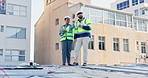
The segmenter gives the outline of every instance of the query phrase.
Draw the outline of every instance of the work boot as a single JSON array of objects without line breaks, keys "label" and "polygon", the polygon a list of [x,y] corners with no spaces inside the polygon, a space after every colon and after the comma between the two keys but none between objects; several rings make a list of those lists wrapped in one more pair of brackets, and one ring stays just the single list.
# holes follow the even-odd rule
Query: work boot
[{"label": "work boot", "polygon": [[74,66],[72,64],[68,64],[68,66]]},{"label": "work boot", "polygon": [[88,63],[84,63],[83,66],[86,66],[87,64]]},{"label": "work boot", "polygon": [[75,62],[73,64],[74,66],[78,66],[79,64]]},{"label": "work boot", "polygon": [[63,64],[63,66],[66,66],[66,64]]}]

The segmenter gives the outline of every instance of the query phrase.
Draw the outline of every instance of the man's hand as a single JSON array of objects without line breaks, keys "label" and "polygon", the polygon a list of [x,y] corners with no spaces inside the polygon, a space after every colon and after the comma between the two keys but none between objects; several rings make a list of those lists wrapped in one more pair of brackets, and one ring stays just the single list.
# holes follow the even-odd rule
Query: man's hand
[{"label": "man's hand", "polygon": [[74,21],[73,19],[72,24],[75,25],[75,20]]},{"label": "man's hand", "polygon": [[80,28],[83,28],[83,26],[81,25],[77,26]]},{"label": "man's hand", "polygon": [[62,30],[62,33],[66,33],[67,31],[66,30]]}]

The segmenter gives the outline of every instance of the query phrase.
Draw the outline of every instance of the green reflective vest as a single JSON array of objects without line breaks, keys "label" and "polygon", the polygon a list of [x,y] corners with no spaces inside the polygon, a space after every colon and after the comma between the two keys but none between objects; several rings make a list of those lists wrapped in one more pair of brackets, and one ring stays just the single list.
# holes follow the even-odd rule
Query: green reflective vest
[{"label": "green reflective vest", "polygon": [[91,24],[90,20],[86,19],[83,19],[81,22],[77,21],[76,24],[74,32],[75,34],[83,32],[90,32],[90,30],[86,30],[82,28],[77,27],[80,25],[85,26],[90,26],[88,27],[92,28],[92,24]]},{"label": "green reflective vest", "polygon": [[73,27],[74,29],[73,25],[68,24],[70,25],[66,26],[63,25],[61,28],[61,30],[65,29],[64,30],[66,29],[67,32],[62,34],[60,41],[67,40],[65,39],[71,40],[75,39],[73,37]]}]

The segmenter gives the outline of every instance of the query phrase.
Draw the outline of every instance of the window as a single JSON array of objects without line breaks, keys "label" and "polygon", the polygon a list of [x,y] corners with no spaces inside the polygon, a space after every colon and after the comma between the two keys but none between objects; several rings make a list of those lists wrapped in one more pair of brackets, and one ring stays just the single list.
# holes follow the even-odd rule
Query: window
[{"label": "window", "polygon": [[138,30],[141,31],[142,31],[143,23],[143,21],[142,20],[138,20]]},{"label": "window", "polygon": [[88,7],[84,7],[83,10],[83,15],[84,13],[85,18],[89,19],[89,8]]},{"label": "window", "polygon": [[0,0],[0,14],[6,14],[6,0]]},{"label": "window", "polygon": [[127,19],[128,23],[128,27],[131,28],[132,28],[132,16],[127,16],[128,20]]},{"label": "window", "polygon": [[123,39],[123,48],[125,52],[129,52],[129,44],[128,39]]},{"label": "window", "polygon": [[138,4],[138,0],[132,0],[132,6],[134,6]]},{"label": "window", "polygon": [[46,5],[47,5],[53,2],[55,0],[46,0]]},{"label": "window", "polygon": [[2,24],[0,27],[0,32],[4,32],[4,26]]},{"label": "window", "polygon": [[55,25],[59,25],[59,19],[58,17],[55,21]]},{"label": "window", "polygon": [[135,16],[139,16],[139,12],[138,9],[136,10],[134,10]]},{"label": "window", "polygon": [[26,15],[26,7],[20,7],[20,14],[18,15],[23,16],[25,17]]},{"label": "window", "polygon": [[58,50],[59,50],[59,43],[56,43],[55,45],[55,49]]},{"label": "window", "polygon": [[115,13],[113,12],[104,11],[104,23],[106,24],[115,25]]},{"label": "window", "polygon": [[46,0],[47,2],[46,1],[47,5],[52,2],[50,1],[52,0]]},{"label": "window", "polygon": [[26,17],[27,15],[27,7],[26,6],[22,6],[18,5],[8,4],[8,12],[7,10],[8,15],[12,15]]},{"label": "window", "polygon": [[124,9],[123,8],[123,3],[120,3],[120,10]]},{"label": "window", "polygon": [[11,61],[15,62],[20,61],[25,61],[25,51],[23,50],[6,50],[5,55],[5,61],[10,62]]},{"label": "window", "polygon": [[11,27],[7,27],[7,31],[6,29],[7,33],[6,31],[6,37],[9,38],[13,38],[22,39],[26,39],[26,29],[24,28],[19,28]]},{"label": "window", "polygon": [[139,20],[135,19],[134,20],[134,29],[137,30],[138,30],[138,22],[137,21]]},{"label": "window", "polygon": [[113,50],[115,51],[119,51],[119,38],[113,38]]},{"label": "window", "polygon": [[72,14],[72,19],[75,19],[76,15],[75,17],[75,14]]},{"label": "window", "polygon": [[105,50],[105,37],[99,36],[99,50]]},{"label": "window", "polygon": [[137,41],[136,43],[137,47],[136,45],[137,48],[137,51],[139,51],[139,41]]},{"label": "window", "polygon": [[140,3],[144,3],[144,0],[140,0]]},{"label": "window", "polygon": [[120,26],[127,27],[126,22],[126,15],[117,13],[116,16],[116,25]]},{"label": "window", "polygon": [[146,42],[141,42],[141,51],[142,53],[146,53]]},{"label": "window", "polygon": [[138,30],[141,31],[147,32],[147,22],[143,20],[138,20]]},{"label": "window", "polygon": [[101,10],[90,8],[90,21],[93,22],[98,23],[102,23],[103,21],[103,11]]},{"label": "window", "polygon": [[94,36],[92,35],[88,45],[88,49],[94,49]]},{"label": "window", "polygon": [[145,14],[145,10],[146,9],[142,8],[140,10],[140,15],[144,15]]},{"label": "window", "polygon": [[4,55],[3,54],[3,49],[0,49],[0,56]]},{"label": "window", "polygon": [[121,3],[117,4],[117,10],[121,10],[124,9],[129,8],[129,0],[128,0],[126,1],[125,1]]},{"label": "window", "polygon": [[129,8],[130,7],[129,2],[129,0],[127,0],[127,8]]},{"label": "window", "polygon": [[120,10],[120,4],[117,4],[117,10]]},{"label": "window", "polygon": [[124,10],[127,6],[126,7],[126,2],[127,1],[123,2],[123,8]]}]

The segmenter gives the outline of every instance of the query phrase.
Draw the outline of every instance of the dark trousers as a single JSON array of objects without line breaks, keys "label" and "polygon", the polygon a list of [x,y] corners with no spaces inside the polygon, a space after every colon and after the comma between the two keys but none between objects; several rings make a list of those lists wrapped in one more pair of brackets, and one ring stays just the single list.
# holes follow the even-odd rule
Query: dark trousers
[{"label": "dark trousers", "polygon": [[62,61],[64,65],[66,63],[66,59],[67,59],[67,63],[70,64],[71,52],[72,45],[73,41],[71,40],[66,40],[62,41]]}]

